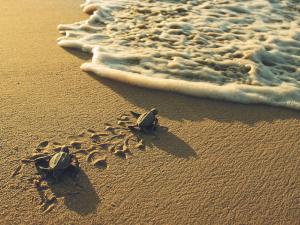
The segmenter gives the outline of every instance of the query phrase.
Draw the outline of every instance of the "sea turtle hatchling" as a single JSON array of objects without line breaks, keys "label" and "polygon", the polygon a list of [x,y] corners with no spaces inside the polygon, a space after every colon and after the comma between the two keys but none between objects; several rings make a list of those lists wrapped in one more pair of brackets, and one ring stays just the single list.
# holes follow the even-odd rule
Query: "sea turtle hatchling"
[{"label": "sea turtle hatchling", "polygon": [[158,123],[158,119],[156,117],[157,113],[158,115],[158,111],[156,108],[152,108],[151,110],[147,112],[142,114],[135,112],[131,111],[131,114],[135,117],[137,118],[136,124],[128,126],[129,129],[134,129],[137,127],[142,131],[146,133],[148,133],[154,131]]},{"label": "sea turtle hatchling", "polygon": [[64,171],[72,167],[77,171],[79,167],[79,164],[75,155],[71,154],[69,151],[68,147],[63,147],[60,152],[57,153],[52,156],[49,161],[48,166],[49,167],[44,167],[40,165],[38,165],[38,168],[44,171],[50,172],[52,175],[56,180],[57,181]]}]

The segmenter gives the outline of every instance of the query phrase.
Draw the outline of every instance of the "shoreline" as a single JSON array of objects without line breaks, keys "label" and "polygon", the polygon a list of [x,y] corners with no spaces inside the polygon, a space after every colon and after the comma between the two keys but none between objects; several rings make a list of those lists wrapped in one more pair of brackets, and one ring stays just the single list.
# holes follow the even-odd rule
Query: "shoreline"
[{"label": "shoreline", "polygon": [[[248,3],[243,7],[228,1],[227,6],[220,3],[225,14],[218,12],[218,7],[212,4],[205,10],[200,5],[189,2],[185,4],[173,4],[158,2],[152,4],[138,5],[142,9],[137,11],[134,1],[125,6],[120,3],[117,9],[104,3],[87,1],[82,6],[88,14],[99,7],[88,20],[78,23],[58,25],[58,29],[62,36],[58,40],[58,46],[76,49],[83,52],[88,52],[93,55],[91,62],[82,64],[81,69],[87,72],[92,72],[106,78],[136,86],[158,90],[163,90],[193,96],[224,100],[240,103],[260,103],[296,109],[300,109],[297,81],[297,53],[288,53],[281,49],[289,42],[292,49],[297,46],[297,28],[296,23],[282,20],[282,15],[286,2],[279,3],[261,2],[266,6],[256,13],[249,13],[254,9],[256,4]],[[274,34],[272,28],[284,24],[290,35]],[[175,7],[188,7],[191,11],[178,17],[173,16],[172,11],[181,10]],[[211,17],[209,12],[215,12],[217,18],[223,17],[223,20],[210,18],[214,21],[211,25],[205,20]],[[240,31],[236,29],[239,23],[233,22],[231,15],[232,11],[237,20],[246,24],[240,26]],[[280,18],[281,23],[268,23],[273,17]],[[252,35],[253,40],[245,43],[240,41]],[[264,19],[259,16],[263,11],[271,16]],[[152,37],[145,36],[145,23]],[[212,28],[210,32],[201,30],[203,26]],[[178,39],[182,40],[174,43],[173,48],[168,42]],[[197,10],[202,10],[201,16],[194,12],[193,7]],[[148,10],[147,22],[144,18],[143,12]],[[278,7],[279,12],[273,14],[272,9]],[[126,7],[130,7],[133,13],[127,13]],[[265,30],[264,35],[263,39],[259,30]],[[159,8],[167,9],[162,15]],[[195,24],[186,22],[195,19]],[[103,30],[102,23],[108,24]],[[132,27],[126,31],[122,28]],[[207,46],[198,43],[205,42]],[[217,30],[222,27],[226,30]],[[114,10],[121,11],[117,14]],[[293,16],[294,11],[290,10]]]}]

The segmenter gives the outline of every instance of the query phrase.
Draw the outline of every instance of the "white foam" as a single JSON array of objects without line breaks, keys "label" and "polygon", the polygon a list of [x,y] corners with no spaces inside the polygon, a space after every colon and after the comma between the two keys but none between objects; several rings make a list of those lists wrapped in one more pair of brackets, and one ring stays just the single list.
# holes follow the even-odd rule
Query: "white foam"
[{"label": "white foam", "polygon": [[117,0],[112,3],[108,0],[88,0],[81,6],[86,13],[92,14],[88,20],[68,25],[59,25],[58,28],[64,36],[58,39],[58,45],[65,47],[76,48],[93,54],[92,62],[83,64],[81,68],[85,71],[94,72],[100,76],[137,86],[175,92],[195,96],[213,98],[245,103],[260,103],[291,108],[300,109],[300,23],[299,6],[291,4],[287,0],[279,1],[264,0],[256,1],[200,1],[195,0],[173,1],[169,0],[159,1]]}]

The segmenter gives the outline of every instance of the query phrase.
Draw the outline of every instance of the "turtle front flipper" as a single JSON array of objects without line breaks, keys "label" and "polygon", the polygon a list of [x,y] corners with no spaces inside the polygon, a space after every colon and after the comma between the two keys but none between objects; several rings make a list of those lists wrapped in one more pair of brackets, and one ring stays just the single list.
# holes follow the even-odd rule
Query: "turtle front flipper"
[{"label": "turtle front flipper", "polygon": [[141,116],[141,114],[137,112],[131,111],[130,112],[133,116],[133,117],[137,118]]},{"label": "turtle front flipper", "polygon": [[50,159],[51,157],[51,155],[45,155],[47,156],[43,156],[33,159],[32,162],[37,163],[42,163]]}]

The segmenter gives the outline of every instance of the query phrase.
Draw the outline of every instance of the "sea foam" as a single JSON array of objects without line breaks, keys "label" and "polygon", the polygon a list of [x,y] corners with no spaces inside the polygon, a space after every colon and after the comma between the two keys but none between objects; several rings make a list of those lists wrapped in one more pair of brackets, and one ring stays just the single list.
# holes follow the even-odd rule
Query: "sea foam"
[{"label": "sea foam", "polygon": [[134,85],[148,88],[171,91],[194,96],[213,98],[245,103],[260,103],[296,109],[300,110],[300,5],[294,0],[262,0],[256,1],[216,0],[212,1],[196,0],[150,0],[146,1],[138,0],[87,0],[82,6],[84,12],[91,15],[88,20],[66,25],[59,25],[58,30],[64,35],[58,39],[58,44],[63,47],[76,48],[93,54],[92,61],[81,65],[82,70],[92,72],[104,77]]}]

